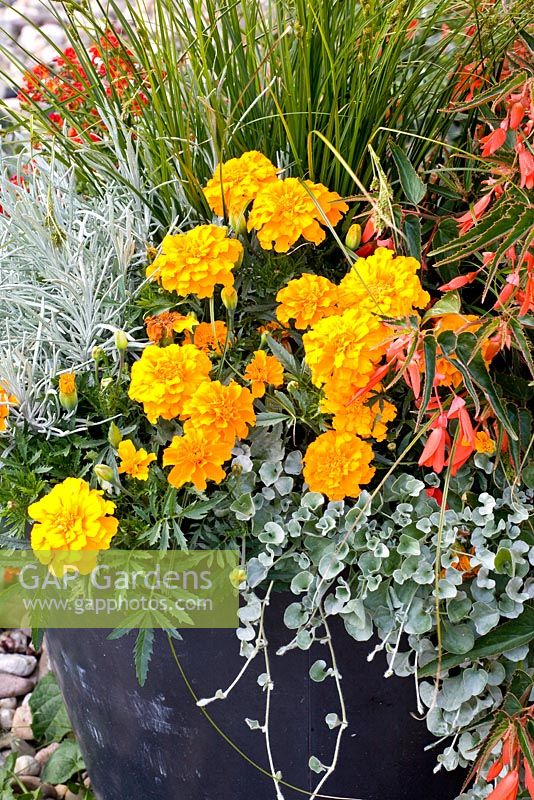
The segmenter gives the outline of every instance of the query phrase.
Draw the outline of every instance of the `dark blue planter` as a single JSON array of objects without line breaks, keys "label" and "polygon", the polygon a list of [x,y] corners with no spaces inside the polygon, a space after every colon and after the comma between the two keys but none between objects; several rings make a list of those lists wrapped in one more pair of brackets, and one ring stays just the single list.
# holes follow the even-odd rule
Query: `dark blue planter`
[{"label": "dark blue planter", "polygon": [[[272,781],[251,765],[218,733],[198,708],[176,665],[165,634],[158,632],[148,680],[142,689],[136,681],[132,653],[135,633],[114,641],[106,640],[107,631],[89,630],[80,631],[50,630],[47,635],[52,659],[98,800],[275,800]],[[355,643],[341,627],[334,632],[349,722],[343,741],[338,769],[321,790],[324,795],[372,800],[454,800],[464,779],[460,772],[433,774],[436,751],[424,752],[424,746],[431,740],[424,723],[412,718],[416,700],[411,679],[383,678],[385,659],[379,654],[371,664],[365,659],[373,643]],[[280,619],[287,602],[274,601],[266,617],[275,689],[272,696],[271,728],[274,763],[286,781],[310,793],[319,778],[307,769],[311,754],[327,764],[331,761],[337,731],[329,731],[324,720],[328,712],[340,713],[333,679],[314,684],[308,677],[309,666],[318,658],[327,659],[326,648],[319,646],[310,652],[292,651],[280,658],[273,654],[289,637]],[[198,697],[210,696],[230,683],[243,664],[234,630],[191,630],[175,646],[185,673]],[[213,703],[206,708],[226,736],[253,761],[268,771],[263,734],[249,729],[244,717],[263,721],[265,698],[255,680],[265,670],[261,654],[228,700]],[[281,786],[285,800],[305,799],[306,794]]]}]

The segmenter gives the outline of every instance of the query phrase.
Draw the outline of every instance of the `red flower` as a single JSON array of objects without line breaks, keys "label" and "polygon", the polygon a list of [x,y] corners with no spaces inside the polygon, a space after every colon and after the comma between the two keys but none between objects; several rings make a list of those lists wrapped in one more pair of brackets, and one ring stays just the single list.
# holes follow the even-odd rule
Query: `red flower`
[{"label": "red flower", "polygon": [[515,146],[515,149],[518,155],[521,181],[520,187],[530,189],[534,188],[534,158],[531,152],[526,147],[525,143],[522,141],[518,141]]},{"label": "red flower", "polygon": [[428,439],[422,454],[418,462],[419,466],[426,466],[432,468],[434,472],[439,473],[443,470],[446,460],[446,450],[450,445],[450,437],[447,430],[448,419],[446,414],[440,414],[433,423],[433,429]]},{"label": "red flower", "polygon": [[484,144],[481,154],[483,157],[493,155],[504,143],[506,139],[506,127],[502,127],[507,123],[503,122],[500,127],[496,129],[480,139],[480,144]]},{"label": "red flower", "polygon": [[488,797],[487,800],[516,800],[519,786],[519,773],[517,768],[508,773],[497,785]]},{"label": "red flower", "polygon": [[487,208],[491,200],[494,189],[492,189],[485,195],[484,195],[474,204],[473,209],[468,211],[456,219],[459,224],[459,233],[463,234],[470,230],[479,219]]}]

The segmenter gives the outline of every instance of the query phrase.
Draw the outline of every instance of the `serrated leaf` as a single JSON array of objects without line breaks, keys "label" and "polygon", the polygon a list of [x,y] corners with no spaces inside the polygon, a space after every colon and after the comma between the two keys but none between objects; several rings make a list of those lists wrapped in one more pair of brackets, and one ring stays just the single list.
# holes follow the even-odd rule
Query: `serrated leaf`
[{"label": "serrated leaf", "polygon": [[510,316],[508,320],[508,324],[511,330],[516,343],[522,355],[526,362],[533,377],[534,377],[534,361],[530,349],[530,344],[525,335],[522,327],[518,320],[514,317]]},{"label": "serrated leaf", "polygon": [[272,353],[290,374],[298,377],[299,369],[298,363],[292,354],[288,352],[284,346],[271,337],[267,335],[267,343]]},{"label": "serrated leaf", "polygon": [[278,424],[292,420],[292,417],[287,414],[275,412],[259,412],[256,417],[255,424],[256,427],[265,427]]},{"label": "serrated leaf", "polygon": [[497,417],[513,440],[517,440],[518,436],[511,423],[506,412],[501,399],[498,395],[478,346],[477,336],[470,332],[465,332],[458,335],[457,340],[456,352],[459,360],[466,368],[476,385],[481,388]]},{"label": "serrated leaf", "polygon": [[134,648],[134,657],[137,680],[140,686],[144,686],[148,675],[148,670],[153,651],[154,637],[154,630],[146,628],[139,631]]},{"label": "serrated leaf", "polygon": [[506,80],[482,92],[478,93],[469,101],[451,104],[445,111],[451,113],[470,110],[486,104],[494,103],[500,99],[507,96],[515,89],[523,86],[527,78],[527,74],[524,72],[515,73]]},{"label": "serrated leaf", "polygon": [[43,781],[54,785],[61,784],[65,784],[76,774],[85,768],[84,761],[77,743],[72,740],[68,740],[61,743],[59,747],[52,755],[46,763],[41,777]]},{"label": "serrated leaf", "polygon": [[59,686],[53,674],[49,673],[39,681],[30,698],[29,703],[32,714],[32,727],[35,739],[47,743],[61,740],[72,731],[70,723]]},{"label": "serrated leaf", "polygon": [[406,236],[408,253],[420,263],[422,259],[422,247],[421,224],[420,218],[414,214],[410,214],[405,217],[404,224],[404,231]]},{"label": "serrated leaf", "polygon": [[415,205],[419,205],[426,193],[426,186],[419,177],[415,169],[401,148],[394,143],[390,143],[390,147],[398,172],[401,185],[404,193],[408,200]]},{"label": "serrated leaf", "polygon": [[423,321],[427,321],[429,319],[452,314],[459,314],[461,307],[461,300],[458,292],[453,291],[447,293],[434,304],[424,315]]},{"label": "serrated leaf", "polygon": [[432,392],[435,374],[437,347],[437,342],[435,338],[432,334],[424,335],[423,343],[424,359],[424,387],[421,405],[418,416],[418,424],[419,424],[429,404]]}]

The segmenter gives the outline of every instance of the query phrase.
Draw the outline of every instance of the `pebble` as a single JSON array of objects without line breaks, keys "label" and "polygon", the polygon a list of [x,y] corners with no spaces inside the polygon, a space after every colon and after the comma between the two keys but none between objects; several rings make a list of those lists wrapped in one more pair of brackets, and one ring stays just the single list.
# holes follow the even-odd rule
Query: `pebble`
[{"label": "pebble", "polygon": [[50,800],[57,800],[58,796],[54,787],[49,784],[43,784],[37,776],[25,775],[19,776],[19,781],[24,784],[25,788],[34,792],[40,789],[39,798],[47,798]]},{"label": "pebble", "polygon": [[37,659],[33,656],[25,655],[18,653],[0,653],[0,673],[2,672],[21,677],[28,677],[33,673],[37,665]]},{"label": "pebble", "polygon": [[32,719],[32,713],[29,704],[23,704],[16,709],[14,715],[12,725],[12,732],[14,736],[27,741],[33,740]]},{"label": "pebble", "polygon": [[12,725],[15,712],[15,710],[11,708],[0,708],[0,728],[4,730],[11,730]]},{"label": "pebble", "polygon": [[15,763],[14,772],[17,775],[39,776],[41,770],[41,766],[34,756],[22,755],[17,758]]},{"label": "pebble", "polygon": [[34,688],[35,682],[29,678],[21,677],[7,673],[0,673],[0,697],[3,698],[18,697],[26,694]]},{"label": "pebble", "polygon": [[56,793],[59,800],[63,800],[65,797],[68,791],[69,791],[68,786],[61,784],[59,784],[55,786]]},{"label": "pebble", "polygon": [[44,766],[53,754],[60,746],[58,742],[54,742],[49,745],[45,747],[37,752],[35,757],[38,762],[43,766]]},{"label": "pebble", "polygon": [[4,698],[0,699],[0,709],[15,709],[17,705],[17,699],[14,697],[10,697],[8,698]]}]

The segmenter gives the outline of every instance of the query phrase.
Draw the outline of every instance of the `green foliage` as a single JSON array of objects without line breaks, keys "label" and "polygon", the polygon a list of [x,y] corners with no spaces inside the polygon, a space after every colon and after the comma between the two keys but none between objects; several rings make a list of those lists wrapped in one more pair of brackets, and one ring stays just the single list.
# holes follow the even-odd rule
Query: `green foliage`
[{"label": "green foliage", "polygon": [[49,673],[39,682],[31,696],[30,703],[33,720],[33,730],[35,738],[46,743],[63,740],[72,730],[71,726],[59,687],[53,673]]},{"label": "green foliage", "polygon": [[[105,188],[106,179],[118,176],[166,229],[174,218],[187,216],[189,203],[204,217],[207,212],[200,185],[210,175],[214,162],[256,148],[296,173],[320,181],[346,195],[354,192],[351,179],[317,132],[340,152],[365,186],[372,182],[373,168],[367,147],[371,142],[378,158],[386,163],[387,146],[391,146],[397,167],[402,159],[401,183],[411,203],[422,198],[417,171],[450,126],[449,118],[440,112],[453,98],[458,59],[496,63],[515,34],[510,18],[521,28],[528,14],[524,3],[516,2],[508,11],[497,7],[479,11],[479,34],[471,39],[465,38],[466,5],[441,1],[430,6],[422,0],[391,0],[385,3],[361,3],[356,0],[290,0],[239,0],[227,6],[214,0],[156,0],[153,26],[142,6],[110,0],[105,13],[116,18],[123,32],[121,55],[133,77],[133,96],[142,93],[149,97],[137,119],[114,91],[108,98],[102,79],[86,54],[86,38],[99,39],[109,24],[83,4],[65,4],[72,46],[91,81],[84,112],[91,121],[90,108],[98,108],[109,129],[109,145],[93,144],[86,133],[81,146],[49,123],[47,106],[32,105],[31,114],[14,112],[16,126],[52,134],[55,157],[76,164],[86,186]],[[408,159],[400,155],[394,140],[397,131],[409,132]],[[62,105],[61,112],[68,125],[80,128],[80,113]],[[448,33],[436,35],[445,25]],[[460,127],[455,136],[461,141]]]}]

